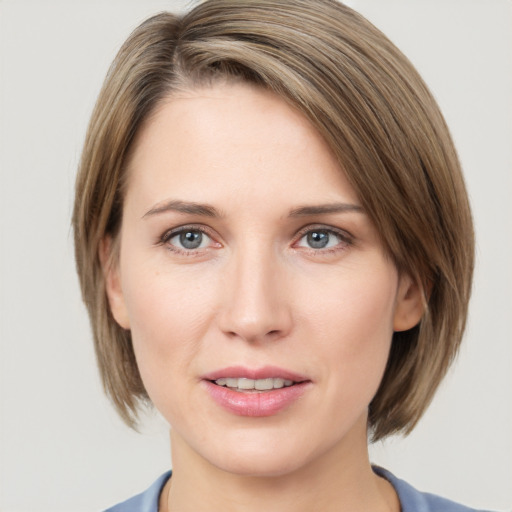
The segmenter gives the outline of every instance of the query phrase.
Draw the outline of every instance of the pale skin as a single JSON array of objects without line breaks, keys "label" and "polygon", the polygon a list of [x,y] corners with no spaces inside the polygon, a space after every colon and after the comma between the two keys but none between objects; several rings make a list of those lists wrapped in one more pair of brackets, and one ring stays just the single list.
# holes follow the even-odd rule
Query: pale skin
[{"label": "pale skin", "polygon": [[[106,237],[102,251],[110,307],[118,324],[131,331],[138,366],[150,398],[171,426],[173,475],[160,497],[160,511],[262,511],[400,511],[399,500],[390,484],[372,472],[367,446],[367,409],[384,373],[393,331],[409,329],[418,323],[423,312],[420,288],[407,275],[399,274],[332,152],[308,121],[275,94],[244,84],[218,84],[211,87],[176,93],[166,100],[140,130],[130,161],[118,258],[111,267],[106,264],[111,243]],[[272,366],[305,377],[303,394],[274,413],[261,417],[234,413],[217,403],[205,388],[218,386],[205,380],[205,375],[232,366],[255,369]]]}]

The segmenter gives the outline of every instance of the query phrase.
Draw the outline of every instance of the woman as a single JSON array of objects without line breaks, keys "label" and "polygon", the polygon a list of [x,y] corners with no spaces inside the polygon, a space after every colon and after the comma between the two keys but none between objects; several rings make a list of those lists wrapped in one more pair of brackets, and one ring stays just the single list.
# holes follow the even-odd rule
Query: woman
[{"label": "woman", "polygon": [[91,121],[78,176],[74,220],[77,261],[84,299],[89,309],[100,370],[107,393],[128,425],[135,424],[139,405],[152,402],[170,424],[174,473],[163,475],[148,491],[112,509],[116,511],[254,510],[468,510],[442,498],[421,494],[383,469],[370,467],[366,439],[378,440],[397,432],[409,433],[420,418],[457,351],[464,328],[473,267],[473,231],[467,197],[455,151],[439,108],[411,64],[382,34],[358,14],[335,1],[210,0],[181,17],[163,13],[142,24],[124,44],[110,70]]}]

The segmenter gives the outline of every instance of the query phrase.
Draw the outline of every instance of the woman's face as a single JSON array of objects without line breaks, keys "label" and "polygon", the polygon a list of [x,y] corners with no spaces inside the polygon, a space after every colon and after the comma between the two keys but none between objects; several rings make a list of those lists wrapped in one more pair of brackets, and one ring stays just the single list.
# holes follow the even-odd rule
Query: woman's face
[{"label": "woman's face", "polygon": [[418,319],[413,310],[413,286],[408,278],[400,278],[393,263],[386,256],[378,235],[327,145],[305,118],[272,93],[245,85],[219,85],[173,96],[159,108],[140,133],[128,168],[129,178],[123,213],[119,264],[108,274],[107,287],[113,314],[120,325],[131,330],[137,362],[149,397],[172,426],[173,443],[209,464],[239,474],[274,475],[287,473],[334,453],[346,455],[366,445],[367,408],[378,387],[386,365],[393,330],[411,327]]}]

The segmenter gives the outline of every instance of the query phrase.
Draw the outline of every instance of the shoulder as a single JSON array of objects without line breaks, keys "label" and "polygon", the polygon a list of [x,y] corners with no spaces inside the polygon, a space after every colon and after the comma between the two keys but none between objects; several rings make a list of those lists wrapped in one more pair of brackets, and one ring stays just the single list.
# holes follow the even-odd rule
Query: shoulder
[{"label": "shoulder", "polygon": [[158,512],[158,503],[161,492],[165,484],[171,475],[171,471],[168,471],[158,478],[148,489],[141,493],[104,511],[107,512]]},{"label": "shoulder", "polygon": [[388,471],[382,468],[374,466],[373,469],[375,473],[389,481],[393,486],[398,495],[401,504],[402,512],[491,512],[489,511],[477,511],[476,509],[470,508],[452,501],[433,494],[421,492],[416,489],[406,482],[396,477]]}]

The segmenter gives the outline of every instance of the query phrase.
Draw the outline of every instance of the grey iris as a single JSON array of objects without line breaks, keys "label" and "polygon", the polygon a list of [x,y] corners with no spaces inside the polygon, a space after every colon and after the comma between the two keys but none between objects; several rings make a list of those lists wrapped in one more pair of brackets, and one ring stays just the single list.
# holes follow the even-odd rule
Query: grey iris
[{"label": "grey iris", "polygon": [[326,247],[329,241],[329,233],[326,231],[314,231],[307,234],[307,242],[310,247],[320,249]]},{"label": "grey iris", "polygon": [[183,247],[187,249],[196,249],[201,245],[203,236],[200,231],[188,231],[180,234],[180,242]]}]

